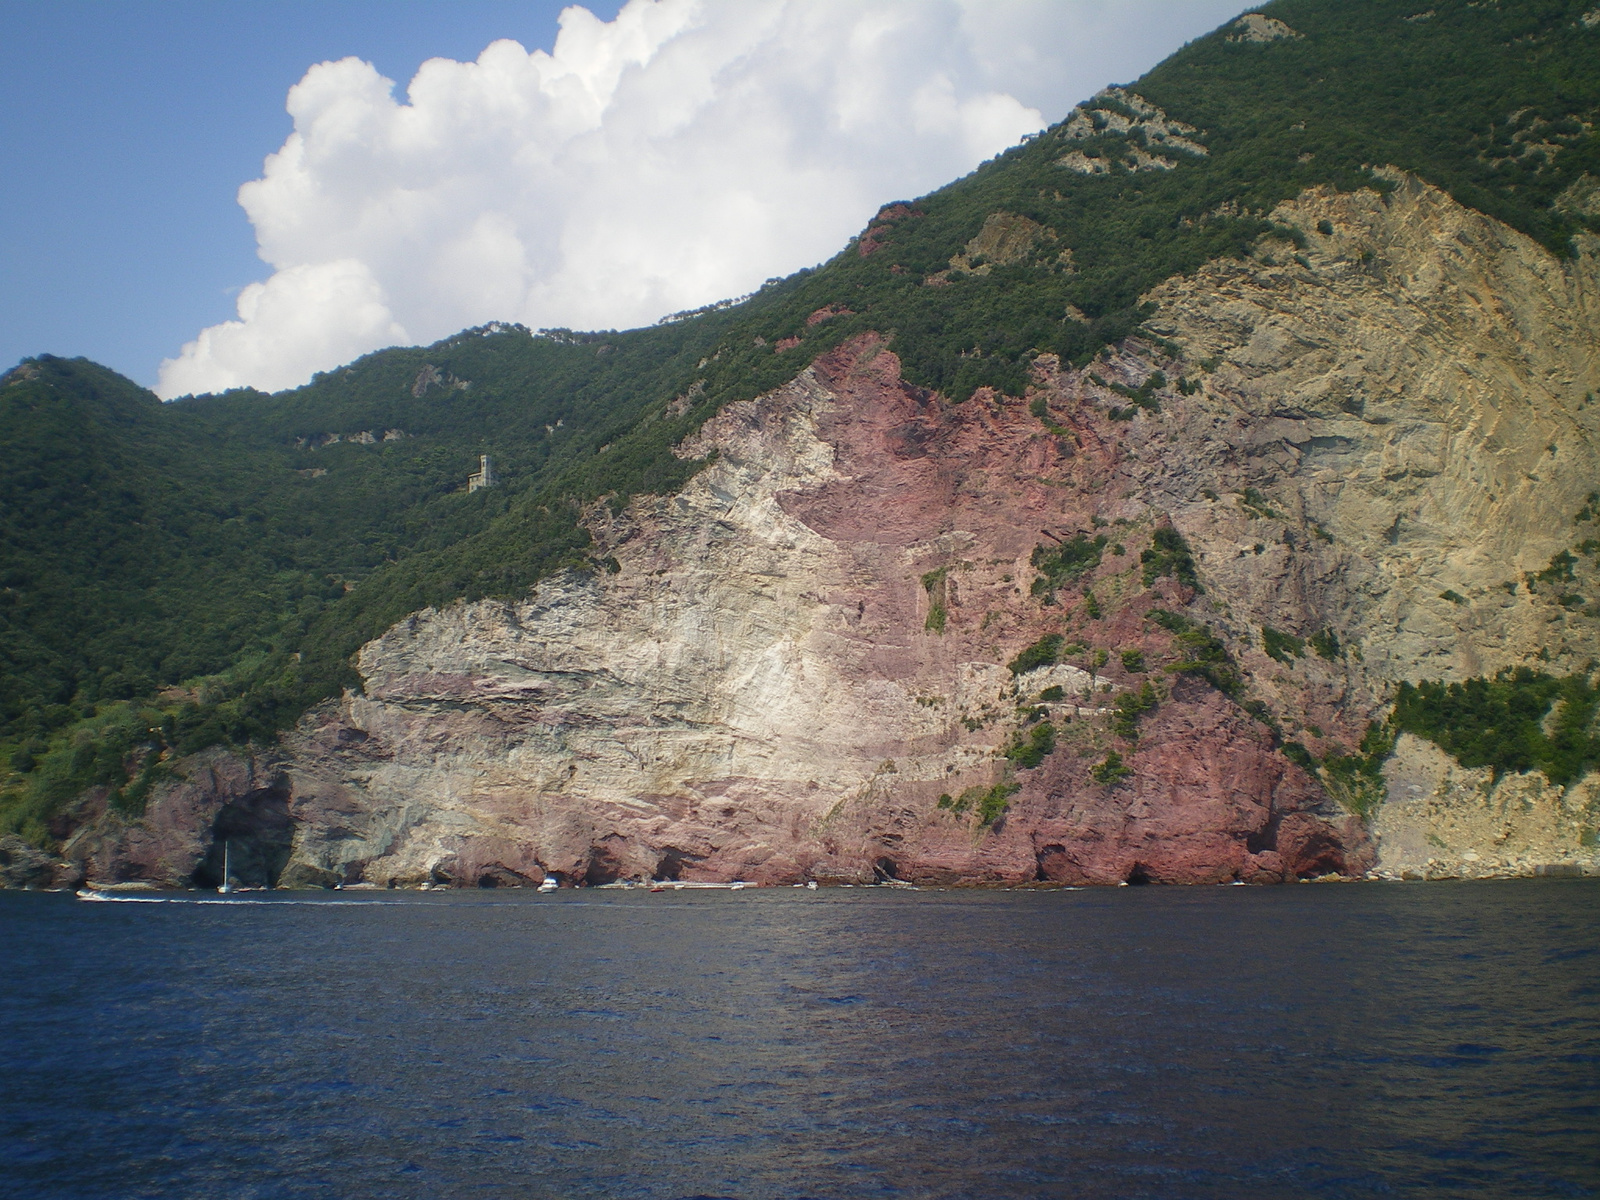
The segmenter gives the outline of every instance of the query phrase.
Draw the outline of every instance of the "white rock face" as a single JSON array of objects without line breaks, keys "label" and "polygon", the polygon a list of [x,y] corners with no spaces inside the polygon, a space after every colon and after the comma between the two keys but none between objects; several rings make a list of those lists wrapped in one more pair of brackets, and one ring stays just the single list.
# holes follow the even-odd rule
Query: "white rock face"
[{"label": "white rock face", "polygon": [[[1129,170],[1171,170],[1177,162],[1156,151],[1172,151],[1203,158],[1210,152],[1199,140],[1200,131],[1195,127],[1171,118],[1160,108],[1126,89],[1113,87],[1101,91],[1087,104],[1074,109],[1055,136],[1066,142],[1083,141],[1097,136],[1113,135],[1125,138],[1134,133],[1139,133],[1143,145],[1130,141],[1125,156],[1118,159]],[[1057,160],[1057,164],[1080,174],[1102,174],[1110,171],[1113,162],[1105,158],[1091,158],[1076,148]]]},{"label": "white rock face", "polygon": [[[823,537],[783,509],[779,497],[835,480],[834,450],[816,437],[817,419],[837,402],[809,370],[773,395],[727,408],[682,452],[696,458],[715,448],[718,460],[676,496],[641,502],[617,519],[602,507],[591,514],[591,529],[620,572],[550,579],[521,604],[478,603],[416,614],[362,649],[359,659],[366,694],[347,698],[340,716],[383,754],[356,764],[334,785],[312,737],[298,745],[293,776],[306,831],[291,878],[345,877],[357,861],[376,882],[470,876],[487,862],[527,879],[548,868],[567,875],[651,877],[673,856],[733,877],[829,873],[826,850],[813,849],[803,864],[791,859],[796,842],[821,847],[842,812],[882,791],[884,780],[939,788],[994,771],[993,737],[956,736],[960,716],[1007,710],[1012,678],[1001,663],[941,658],[939,640],[923,636],[922,660],[910,673],[874,669],[867,661],[921,625],[897,610],[907,597],[881,597],[883,578],[912,579],[929,546],[848,548]],[[1030,680],[1082,698],[1108,680],[1059,665]],[[359,836],[327,838],[323,808],[372,813]],[[607,862],[587,861],[610,838]]]}]

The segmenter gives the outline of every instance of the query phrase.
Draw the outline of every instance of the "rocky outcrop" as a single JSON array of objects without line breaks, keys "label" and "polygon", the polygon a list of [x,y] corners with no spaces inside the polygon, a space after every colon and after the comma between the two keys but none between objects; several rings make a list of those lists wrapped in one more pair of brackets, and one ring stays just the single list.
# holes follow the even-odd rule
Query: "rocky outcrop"
[{"label": "rocky outcrop", "polygon": [[1577,671],[1596,653],[1598,620],[1519,583],[1564,549],[1598,467],[1600,283],[1592,241],[1567,262],[1429,187],[1397,176],[1392,194],[1309,192],[1273,215],[1303,233],[1157,288],[1156,339],[1131,341],[1081,371],[1040,359],[1028,397],[979,393],[960,406],[906,384],[882,338],[856,338],[769,395],[722,410],[681,453],[716,460],[680,493],[589,514],[599,570],[549,579],[517,603],[484,602],[416,613],[361,650],[362,691],[310,713],[268,762],[209,756],[154,796],[141,821],[108,817],[69,849],[94,877],[202,878],[229,821],[264,877],[284,884],[606,882],[622,879],[910,881],[965,884],[1270,881],[1369,871],[1432,873],[1421,847],[1443,842],[1458,865],[1508,837],[1529,849],[1495,851],[1496,871],[1527,873],[1564,859],[1529,826],[1461,816],[1468,802],[1506,813],[1528,803],[1563,847],[1592,836],[1593,779],[1559,795],[1508,780],[1490,789],[1427,745],[1403,738],[1373,837],[1302,764],[1354,749],[1401,679],[1461,679],[1542,656],[1552,670]]},{"label": "rocky outcrop", "polygon": [[1432,744],[1403,733],[1386,770],[1388,800],[1375,816],[1374,829],[1383,851],[1377,874],[1387,878],[1422,879],[1493,878],[1533,875],[1600,875],[1600,852],[1595,833],[1600,824],[1600,775],[1591,775],[1566,789],[1552,784],[1537,772],[1505,774],[1497,778],[1489,768],[1465,769]]},{"label": "rocky outcrop", "polygon": [[163,887],[216,886],[222,882],[224,851],[228,847],[232,877],[248,886],[271,886],[284,882],[283,871],[295,833],[289,816],[287,778],[275,763],[258,761],[215,748],[173,764],[173,777],[156,788],[143,813],[134,816],[98,800],[99,817],[84,824],[62,847],[66,866],[57,872],[57,886],[104,886],[146,881]]},{"label": "rocky outcrop", "polygon": [[1251,43],[1264,43],[1281,40],[1298,38],[1302,36],[1282,21],[1259,13],[1247,13],[1236,20],[1232,26],[1237,32],[1229,36],[1229,41]]},{"label": "rocky outcrop", "polygon": [[0,836],[0,888],[19,889],[49,887],[55,882],[57,864],[51,857],[16,835]]}]

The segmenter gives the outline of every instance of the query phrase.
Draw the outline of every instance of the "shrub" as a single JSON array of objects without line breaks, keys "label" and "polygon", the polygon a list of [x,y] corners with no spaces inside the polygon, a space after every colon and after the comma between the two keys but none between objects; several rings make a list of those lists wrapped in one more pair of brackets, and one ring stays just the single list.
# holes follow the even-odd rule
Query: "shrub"
[{"label": "shrub", "polygon": [[1048,755],[1054,752],[1056,745],[1054,726],[1046,721],[1034,725],[1026,736],[1019,732],[1006,751],[1006,757],[1023,769],[1036,769]]},{"label": "shrub", "polygon": [[1115,712],[1112,721],[1112,729],[1121,737],[1131,742],[1138,739],[1138,722],[1144,714],[1157,708],[1160,700],[1150,682],[1146,680],[1138,693],[1128,692],[1119,696],[1114,706]]},{"label": "shrub", "polygon": [[1145,668],[1144,656],[1142,650],[1138,649],[1122,650],[1120,657],[1124,669],[1130,672],[1142,672]]},{"label": "shrub", "polygon": [[950,568],[945,566],[924,574],[921,578],[922,584],[930,599],[930,607],[925,623],[925,628],[936,633],[944,633],[947,620],[948,588],[947,579]]},{"label": "shrub", "polygon": [[1040,573],[1031,586],[1031,593],[1035,596],[1053,595],[1058,588],[1083,576],[1100,565],[1108,538],[1101,534],[1091,539],[1080,533],[1055,547],[1037,546],[1029,562]]},{"label": "shrub", "polygon": [[1298,765],[1309,774],[1315,776],[1317,771],[1317,764],[1315,759],[1303,744],[1297,741],[1288,741],[1281,748],[1285,756]]},{"label": "shrub", "polygon": [[[1395,702],[1393,727],[1432,740],[1468,768],[1490,767],[1496,777],[1506,772],[1542,771],[1551,782],[1564,787],[1600,763],[1600,735],[1591,732],[1600,696],[1584,675],[1557,678],[1520,666],[1489,679],[1481,677],[1455,683],[1402,683]],[[1546,733],[1547,718],[1556,704],[1561,706]]]},{"label": "shrub", "polygon": [[1264,494],[1252,487],[1246,487],[1240,494],[1241,504],[1259,517],[1276,520],[1283,520],[1282,514],[1273,509]]},{"label": "shrub", "polygon": [[1163,527],[1154,531],[1152,546],[1141,553],[1143,584],[1149,588],[1159,577],[1171,577],[1197,591],[1201,590],[1189,544],[1175,528]]},{"label": "shrub", "polygon": [[1091,768],[1090,774],[1096,782],[1107,785],[1113,785],[1133,774],[1132,770],[1124,765],[1121,755],[1116,750],[1110,750],[1102,762]]},{"label": "shrub", "polygon": [[1352,755],[1330,754],[1322,762],[1322,777],[1329,790],[1342,805],[1364,820],[1369,819],[1386,798],[1386,789],[1382,774],[1383,764],[1393,752],[1395,733],[1375,722],[1370,724],[1360,744],[1358,753]]},{"label": "shrub", "polygon": [[990,827],[1002,817],[1007,810],[1009,797],[1020,790],[1020,785],[1011,781],[1001,781],[983,792],[977,799],[977,809],[980,827]]},{"label": "shrub", "polygon": [[1175,635],[1176,649],[1185,656],[1182,660],[1165,668],[1168,672],[1191,674],[1205,679],[1218,690],[1237,700],[1242,692],[1243,686],[1224,643],[1212,635],[1208,627],[1166,610],[1152,609],[1146,614],[1150,619]]},{"label": "shrub", "polygon": [[1051,633],[1045,635],[1019,653],[1007,666],[1014,677],[1033,670],[1056,663],[1063,643],[1062,634]]},{"label": "shrub", "polygon": [[1271,627],[1264,626],[1262,630],[1262,644],[1264,652],[1270,657],[1285,664],[1291,664],[1294,659],[1303,656],[1305,645],[1305,640],[1294,635],[1282,632]]},{"label": "shrub", "polygon": [[948,794],[941,795],[938,804],[939,808],[961,814],[976,808],[981,828],[993,825],[1007,810],[1009,797],[1020,791],[1020,785],[1010,780],[1002,780],[988,787],[976,786],[966,789],[957,797],[952,799]]},{"label": "shrub", "polygon": [[1534,582],[1546,584],[1574,581],[1575,577],[1574,569],[1578,560],[1569,552],[1564,550],[1555,555],[1545,569],[1532,576],[1529,581],[1531,591]]},{"label": "shrub", "polygon": [[1307,641],[1313,650],[1323,659],[1331,661],[1339,657],[1343,652],[1337,635],[1332,629],[1328,628],[1313,634]]}]

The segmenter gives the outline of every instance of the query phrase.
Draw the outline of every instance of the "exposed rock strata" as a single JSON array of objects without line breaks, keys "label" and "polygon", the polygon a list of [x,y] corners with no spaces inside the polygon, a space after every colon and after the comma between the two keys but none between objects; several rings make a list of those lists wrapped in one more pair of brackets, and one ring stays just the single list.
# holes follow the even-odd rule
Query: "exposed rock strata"
[{"label": "exposed rock strata", "polygon": [[[223,765],[155,796],[144,821],[98,825],[72,849],[91,874],[179,879],[214,848],[177,832],[281,802],[294,834],[275,876],[281,883],[523,883],[552,871],[575,883],[631,878],[980,882],[1260,881],[1411,866],[1425,827],[1464,860],[1489,833],[1442,813],[1482,783],[1406,742],[1390,769],[1395,807],[1378,819],[1379,848],[1276,743],[1295,737],[1317,755],[1351,749],[1401,679],[1469,677],[1546,652],[1556,669],[1575,670],[1596,653],[1596,620],[1514,585],[1571,541],[1571,515],[1595,480],[1600,360],[1600,280],[1592,245],[1569,263],[1425,186],[1403,179],[1393,195],[1309,193],[1275,215],[1307,231],[1308,247],[1268,246],[1254,261],[1218,263],[1157,290],[1157,327],[1183,354],[1136,342],[1081,372],[1041,361],[1029,398],[979,395],[957,407],[902,383],[895,358],[873,337],[851,342],[770,395],[723,410],[683,452],[719,456],[679,494],[592,514],[597,553],[621,570],[548,580],[523,602],[464,605],[413,615],[360,652],[364,692],[309,714],[269,763]],[[1148,611],[1182,612],[1221,636],[1246,682],[1233,699],[1179,666],[1189,652]],[[1580,852],[1592,780],[1553,804],[1549,838],[1497,861],[1518,872]],[[1032,553],[1078,535],[1107,537],[1100,563],[1048,599],[1031,593]],[[1139,556],[1169,524],[1194,548],[1203,595],[1168,576],[1146,584]],[[1264,625],[1303,637],[1333,629],[1346,653],[1278,661],[1263,652]],[[1002,757],[1041,708],[1057,730],[1057,749],[1031,770]],[[1014,678],[1005,664],[1049,631],[1084,646],[1063,663]],[[1129,740],[1106,710],[1148,680],[1160,698]],[[946,800],[1016,786],[992,825]],[[1118,407],[1159,368],[1158,412]],[[1118,782],[1104,764],[1114,748],[1131,774]]]}]

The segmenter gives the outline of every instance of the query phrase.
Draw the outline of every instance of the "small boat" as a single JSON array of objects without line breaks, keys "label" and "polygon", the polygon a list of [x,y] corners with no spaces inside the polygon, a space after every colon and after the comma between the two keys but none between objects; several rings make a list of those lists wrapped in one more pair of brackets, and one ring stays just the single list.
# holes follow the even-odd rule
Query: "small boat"
[{"label": "small boat", "polygon": [[554,876],[547,874],[536,890],[540,893],[546,893],[555,891],[559,889],[559,880]]},{"label": "small boat", "polygon": [[231,868],[230,845],[225,839],[224,848],[224,864],[222,881],[217,890],[220,895],[229,895],[234,893],[237,889],[235,884],[231,877]]}]

